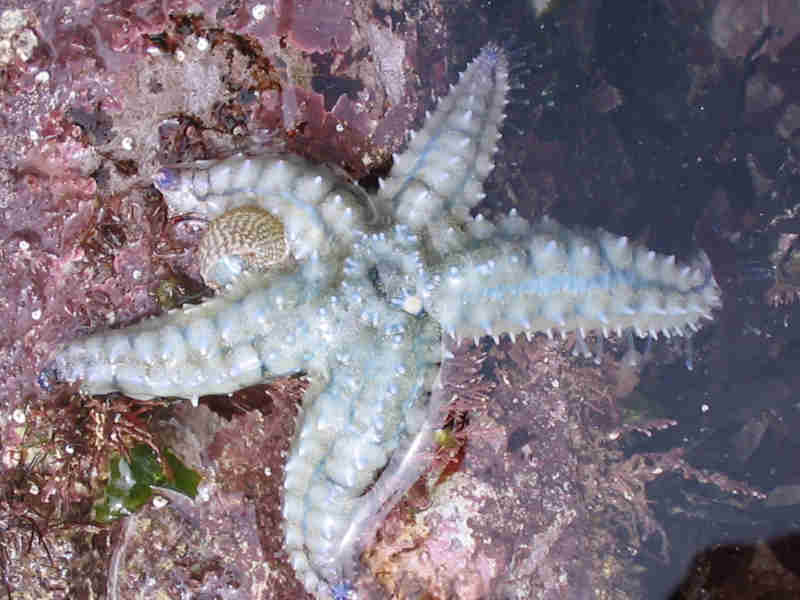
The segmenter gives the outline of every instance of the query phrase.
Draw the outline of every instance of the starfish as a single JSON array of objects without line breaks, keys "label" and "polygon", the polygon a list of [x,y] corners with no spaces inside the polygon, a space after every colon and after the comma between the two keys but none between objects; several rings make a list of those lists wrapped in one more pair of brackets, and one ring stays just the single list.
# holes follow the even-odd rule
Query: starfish
[{"label": "starfish", "polygon": [[513,211],[494,224],[471,212],[484,196],[483,183],[492,169],[509,88],[507,59],[499,47],[491,43],[473,60],[402,154],[395,156],[391,172],[372,196],[326,167],[293,155],[238,156],[159,171],[154,180],[173,212],[200,214],[212,222],[198,252],[202,275],[219,293],[212,298],[120,330],[100,333],[59,348],[46,374],[64,381],[80,381],[87,394],[119,392],[135,398],[180,397],[196,402],[199,396],[232,392],[280,376],[303,372],[310,378],[285,472],[283,507],[285,547],[298,578],[317,598],[348,596],[359,556],[376,525],[426,467],[420,453],[431,447],[444,401],[437,375],[453,344],[492,337],[576,332],[577,347],[587,354],[586,334],[688,335],[720,304],[719,291],[704,254],[687,266],[603,231],[572,232],[549,218],[533,225]]}]

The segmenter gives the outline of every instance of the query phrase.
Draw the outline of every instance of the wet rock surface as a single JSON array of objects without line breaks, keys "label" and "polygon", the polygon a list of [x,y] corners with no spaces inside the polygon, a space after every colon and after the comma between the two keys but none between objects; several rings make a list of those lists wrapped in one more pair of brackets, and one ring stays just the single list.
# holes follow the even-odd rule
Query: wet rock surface
[{"label": "wet rock surface", "polygon": [[[499,213],[515,206],[526,217],[550,214],[568,224],[602,227],[640,239],[660,251],[688,254],[699,246],[707,251],[726,295],[717,322],[694,340],[694,372],[685,371],[685,349],[673,343],[654,344],[641,367],[630,369],[613,346],[600,366],[571,356],[571,342],[521,341],[460,351],[452,434],[426,477],[392,513],[365,558],[361,592],[407,597],[664,598],[680,579],[691,555],[710,542],[780,534],[795,526],[797,467],[785,458],[800,448],[794,395],[798,340],[796,256],[798,178],[796,109],[800,94],[793,70],[798,58],[796,34],[779,3],[761,2],[759,14],[733,3],[648,3],[631,10],[588,1],[545,13],[535,24],[523,3],[489,12],[476,3],[459,10],[413,3],[240,3],[236,2],[163,3],[3,3],[0,7],[0,264],[2,458],[3,578],[15,598],[135,597],[142,580],[152,593],[274,598],[301,597],[280,545],[280,489],[283,459],[303,382],[292,380],[205,402],[206,408],[146,406],[120,399],[90,401],[69,390],[41,391],[35,379],[54,344],[88,332],[129,323],[204,293],[192,255],[206,224],[192,219],[170,220],[149,179],[161,165],[274,146],[335,164],[355,178],[374,178],[461,64],[486,40],[519,36],[514,97],[484,210]],[[96,526],[88,518],[111,452],[142,437],[169,445],[204,476],[204,493],[194,503],[172,495],[110,528]],[[773,590],[792,590],[791,537],[774,546],[757,546],[748,557],[701,555],[677,598],[720,597],[732,585],[748,598],[766,590],[696,574],[736,564],[736,570],[778,575]],[[768,510],[760,501],[775,489]]]}]

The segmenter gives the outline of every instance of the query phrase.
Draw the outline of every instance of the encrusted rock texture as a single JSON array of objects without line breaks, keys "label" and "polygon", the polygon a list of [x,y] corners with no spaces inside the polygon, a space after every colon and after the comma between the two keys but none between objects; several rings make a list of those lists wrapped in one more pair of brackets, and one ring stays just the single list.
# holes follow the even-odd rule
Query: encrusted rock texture
[{"label": "encrusted rock texture", "polygon": [[[800,472],[784,458],[800,450],[796,389],[800,269],[799,164],[800,91],[794,69],[800,57],[797,17],[783,1],[698,3],[653,2],[618,10],[593,1],[555,7],[534,22],[525,1],[490,13],[477,1],[457,9],[434,2],[169,2],[130,2],[0,2],[0,319],[0,428],[2,447],[0,584],[16,598],[165,597],[286,598],[304,597],[281,550],[280,512],[282,468],[304,382],[292,379],[191,406],[153,408],[117,399],[90,402],[70,390],[42,391],[35,378],[54,344],[96,330],[129,323],[204,293],[192,255],[206,224],[190,219],[170,220],[150,178],[160,166],[246,150],[283,149],[334,164],[369,186],[446,85],[485,41],[516,36],[514,93],[484,212],[490,215],[514,207],[528,219],[549,213],[568,225],[603,226],[666,253],[706,249],[724,293],[724,310],[694,342],[694,372],[684,370],[685,350],[673,344],[654,344],[638,369],[625,366],[613,346],[600,366],[571,355],[571,342],[510,340],[457,351],[452,429],[426,475],[392,513],[363,559],[364,575],[355,587],[367,598],[661,598],[680,581],[688,557],[709,543],[776,533],[780,522],[759,501],[767,493],[771,510],[792,510],[800,501]],[[158,439],[205,476],[195,503],[173,494],[110,528],[89,523],[91,500],[100,490],[114,439]],[[743,599],[786,590],[792,579],[781,552],[761,553],[758,580],[736,584]],[[716,597],[721,581],[696,581],[714,559],[700,558],[694,577],[680,588],[681,598]]]},{"label": "encrusted rock texture", "polygon": [[430,26],[436,15],[425,15],[425,26],[412,21],[396,23],[376,5],[367,10],[356,2],[348,11],[328,2],[291,3],[281,6],[215,3],[172,6],[168,15],[157,2],[119,3],[65,5],[57,10],[36,11],[35,6],[5,9],[2,24],[10,49],[4,57],[3,200],[4,264],[9,265],[5,308],[13,326],[4,332],[2,366],[7,372],[3,395],[15,400],[35,392],[35,372],[46,345],[87,328],[123,323],[158,309],[152,289],[174,269],[188,269],[183,242],[196,239],[193,223],[167,223],[163,205],[150,184],[154,171],[164,164],[225,155],[240,149],[271,148],[302,151],[306,157],[333,162],[357,179],[388,161],[425,105],[418,77],[435,77],[441,90],[446,61],[436,44],[418,48],[418,32]]},{"label": "encrusted rock texture", "polygon": [[[401,4],[328,2],[242,3],[236,2],[175,3],[147,2],[68,2],[50,6],[28,1],[0,5],[0,64],[3,93],[0,170],[1,310],[5,324],[0,340],[3,460],[8,494],[22,492],[21,502],[36,507],[34,495],[43,495],[52,506],[57,502],[42,489],[47,479],[77,472],[86,474],[67,500],[86,507],[93,493],[89,449],[96,447],[93,430],[76,433],[87,412],[68,391],[54,397],[38,389],[37,373],[54,344],[94,330],[127,323],[179,303],[202,291],[192,255],[206,224],[190,220],[167,221],[165,206],[151,184],[152,173],[165,164],[222,156],[241,150],[299,151],[308,158],[332,163],[356,180],[381,167],[405,143],[405,135],[448,84],[445,29],[438,6],[409,10]],[[69,554],[86,556],[86,550],[68,550],[69,538],[41,545],[38,532],[25,530],[19,536],[19,549],[3,561],[12,590],[40,598],[106,593],[103,572],[111,558],[107,543],[104,558],[95,561],[99,581],[87,583],[58,568]],[[20,451],[23,443],[56,437],[43,446],[71,459],[37,462],[45,481],[29,487],[32,453]],[[282,414],[291,426],[266,438],[276,451],[291,438],[296,406],[284,403]],[[272,463],[277,487],[282,480],[281,456],[260,452],[259,472]],[[290,568],[284,563],[286,585],[270,590],[277,597],[292,597],[298,589]],[[34,584],[37,563],[49,568],[48,549],[56,562],[42,584]],[[46,507],[42,531],[68,514]],[[277,488],[259,491],[279,510],[281,501]],[[280,540],[278,519],[249,533],[269,530]],[[18,568],[25,546],[31,546],[30,563]],[[71,426],[50,422],[60,411]]]}]

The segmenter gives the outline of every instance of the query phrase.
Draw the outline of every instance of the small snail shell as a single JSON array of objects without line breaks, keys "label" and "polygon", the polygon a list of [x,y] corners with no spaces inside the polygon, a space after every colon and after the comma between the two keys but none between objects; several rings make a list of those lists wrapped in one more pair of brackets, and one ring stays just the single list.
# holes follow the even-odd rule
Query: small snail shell
[{"label": "small snail shell", "polygon": [[282,222],[272,214],[256,206],[242,206],[228,211],[212,221],[198,248],[198,257],[201,275],[208,286],[217,290],[230,286],[243,274],[255,272],[265,273],[285,265],[290,259],[289,248]]}]

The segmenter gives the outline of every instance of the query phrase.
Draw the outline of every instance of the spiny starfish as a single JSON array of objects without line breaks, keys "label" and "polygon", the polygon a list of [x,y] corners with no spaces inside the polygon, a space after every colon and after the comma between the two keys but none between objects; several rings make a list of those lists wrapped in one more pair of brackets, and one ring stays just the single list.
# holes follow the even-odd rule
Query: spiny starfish
[{"label": "spiny starfish", "polygon": [[197,399],[200,395],[227,393],[279,376],[306,371],[310,380],[286,469],[284,491],[285,547],[299,579],[317,597],[347,595],[359,554],[374,527],[426,467],[418,455],[431,441],[443,401],[434,382],[441,361],[449,356],[442,334],[460,340],[492,336],[576,331],[582,350],[586,332],[684,335],[719,305],[719,290],[704,256],[687,267],[603,231],[574,233],[548,219],[533,225],[512,211],[496,224],[469,213],[484,196],[483,183],[491,170],[508,90],[508,64],[501,48],[486,45],[394,164],[374,198],[328,169],[292,155],[241,156],[158,172],[155,181],[173,211],[197,213],[214,220],[200,250],[203,276],[221,290],[216,297],[121,330],[102,333],[66,345],[56,354],[50,373],[64,381],[80,381],[88,394],[119,392],[138,398],[169,396]]}]

